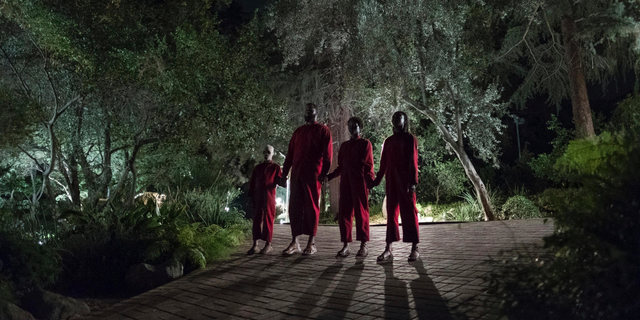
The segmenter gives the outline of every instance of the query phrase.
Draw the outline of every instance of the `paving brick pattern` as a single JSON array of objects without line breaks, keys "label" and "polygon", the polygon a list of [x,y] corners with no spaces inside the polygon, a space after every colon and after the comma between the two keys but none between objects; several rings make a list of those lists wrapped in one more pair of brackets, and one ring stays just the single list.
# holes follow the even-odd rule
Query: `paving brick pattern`
[{"label": "paving brick pattern", "polygon": [[[308,318],[327,319],[497,319],[493,306],[498,300],[486,292],[488,282],[484,279],[495,269],[498,262],[518,254],[541,255],[542,237],[552,233],[552,222],[545,223],[540,219],[527,220],[450,224],[420,225],[420,244],[421,260],[409,264],[406,259],[410,251],[410,244],[396,243],[394,249],[395,260],[377,264],[376,257],[384,248],[385,226],[371,226],[370,255],[364,259],[357,261],[354,254],[342,260],[336,260],[335,253],[341,248],[338,226],[320,226],[317,235],[318,254],[308,257],[297,255],[283,258],[280,253],[290,241],[289,225],[276,225],[274,232],[274,254],[268,255],[244,256],[250,244],[244,246],[228,260],[194,272],[168,284],[119,303],[109,309],[90,315],[91,319],[300,319]],[[356,251],[359,243],[355,242],[352,247]]]}]

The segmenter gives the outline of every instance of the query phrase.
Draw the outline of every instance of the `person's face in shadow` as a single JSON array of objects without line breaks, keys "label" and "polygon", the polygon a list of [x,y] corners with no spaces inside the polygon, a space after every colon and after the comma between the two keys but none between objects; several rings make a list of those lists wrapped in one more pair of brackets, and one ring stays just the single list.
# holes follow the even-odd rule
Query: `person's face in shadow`
[{"label": "person's face in shadow", "polygon": [[350,120],[348,123],[348,128],[350,135],[351,139],[355,139],[359,138],[361,133],[361,129],[360,125],[357,121],[353,120]]},{"label": "person's face in shadow", "polygon": [[263,151],[264,160],[267,161],[272,161],[272,160],[274,153],[274,149],[272,146],[268,145],[267,145]]},{"label": "person's face in shadow", "polygon": [[392,118],[393,132],[396,133],[401,133],[406,131],[406,122],[407,120],[405,115],[401,112],[395,112]]},{"label": "person's face in shadow", "polygon": [[306,123],[311,123],[316,122],[317,118],[317,107],[313,104],[310,103],[306,105],[305,109],[304,118]]}]

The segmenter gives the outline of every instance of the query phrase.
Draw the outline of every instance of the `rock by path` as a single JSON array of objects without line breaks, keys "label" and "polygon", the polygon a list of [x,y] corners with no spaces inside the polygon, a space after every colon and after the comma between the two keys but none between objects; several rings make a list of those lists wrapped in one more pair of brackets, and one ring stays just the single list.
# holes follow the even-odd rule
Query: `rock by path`
[{"label": "rock by path", "polygon": [[542,237],[552,234],[552,222],[543,223],[542,219],[450,224],[420,225],[420,244],[421,260],[409,264],[406,259],[411,244],[395,243],[393,262],[377,263],[375,258],[384,248],[385,226],[371,226],[370,254],[365,260],[356,260],[354,254],[360,243],[353,242],[352,255],[342,260],[336,260],[335,253],[341,248],[338,226],[320,226],[317,235],[318,254],[308,257],[297,256],[283,257],[279,254],[290,241],[289,225],[276,225],[274,232],[274,254],[245,256],[249,245],[243,246],[228,260],[194,272],[168,284],[114,305],[110,308],[90,315],[89,319],[301,319],[309,318],[324,319],[496,319],[490,306],[497,300],[485,291],[488,283],[483,279],[496,268],[495,262],[487,262],[492,258],[501,260],[516,252],[532,255],[541,254]]}]

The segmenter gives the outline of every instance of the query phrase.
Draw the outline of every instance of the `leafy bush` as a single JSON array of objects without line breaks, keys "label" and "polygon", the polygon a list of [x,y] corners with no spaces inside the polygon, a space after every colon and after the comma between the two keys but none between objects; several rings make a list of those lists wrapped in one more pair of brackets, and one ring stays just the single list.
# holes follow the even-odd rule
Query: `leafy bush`
[{"label": "leafy bush", "polygon": [[575,199],[581,191],[580,188],[550,188],[545,190],[534,198],[536,199],[534,202],[541,211],[547,216],[551,216],[558,212],[558,204],[563,208],[570,208],[574,206],[579,204],[573,202],[573,199]]},{"label": "leafy bush", "polygon": [[551,115],[551,120],[547,123],[548,129],[556,133],[556,137],[551,142],[553,149],[551,153],[547,154],[541,154],[531,159],[528,163],[536,177],[541,179],[545,179],[554,183],[559,184],[566,181],[568,179],[567,175],[559,171],[555,164],[557,159],[561,157],[570,141],[574,138],[575,135],[572,129],[563,128],[555,115]]},{"label": "leafy bush", "polygon": [[183,263],[188,271],[200,267],[205,267],[207,263],[223,258],[233,251],[236,246],[240,244],[249,228],[249,223],[237,224],[226,228],[222,228],[216,225],[206,226],[200,223],[194,223],[188,224],[174,224],[165,229],[159,240],[151,244],[147,249],[145,255],[146,259],[153,261],[160,261],[170,257]]},{"label": "leafy bush", "polygon": [[2,295],[9,296],[9,292],[19,295],[34,288],[42,288],[52,284],[57,278],[61,270],[60,257],[53,246],[41,244],[31,239],[23,238],[19,232],[5,230],[0,232],[0,259],[2,262],[2,268],[0,271],[0,281],[3,285],[0,291],[3,291]]},{"label": "leafy bush", "polygon": [[74,285],[74,287],[60,289],[78,292],[117,292],[125,290],[123,279],[130,266],[142,262],[157,264],[169,258],[175,258],[184,264],[187,271],[202,267],[208,262],[227,256],[240,242],[249,228],[249,220],[242,219],[226,228],[197,222],[193,223],[188,221],[185,205],[165,203],[156,215],[155,205],[150,201],[147,205],[135,207],[121,212],[107,212],[97,213],[68,211],[64,216],[76,226],[73,234],[69,235],[62,243],[65,268],[64,277],[65,283]]},{"label": "leafy bush", "polygon": [[464,201],[463,204],[446,213],[446,221],[483,221],[483,211],[475,196],[470,193],[465,191],[461,197]]},{"label": "leafy bush", "polygon": [[640,319],[640,307],[637,290],[640,286],[640,195],[640,148],[636,147],[629,154],[627,162],[620,164],[615,154],[610,153],[611,157],[604,159],[599,166],[600,174],[583,176],[579,182],[583,186],[580,192],[573,194],[569,200],[559,201],[555,204],[559,210],[555,217],[555,233],[544,239],[548,253],[542,258],[507,263],[502,271],[493,275],[491,288],[501,296],[504,314],[515,319]]},{"label": "leafy bush", "polygon": [[521,195],[517,195],[510,198],[506,201],[502,207],[500,219],[502,220],[513,219],[521,219],[538,218],[542,217],[540,211],[534,202]]},{"label": "leafy bush", "polygon": [[194,223],[199,222],[207,226],[214,225],[218,225],[224,227],[230,226],[241,223],[244,219],[242,211],[229,204],[240,195],[241,191],[237,189],[231,189],[224,191],[217,188],[213,188],[204,192],[190,191],[183,194],[183,200],[186,207],[186,219],[190,222]]},{"label": "leafy bush", "polygon": [[624,144],[624,136],[607,132],[604,132],[595,138],[574,140],[569,143],[563,155],[556,161],[556,167],[563,172],[569,175],[583,177],[586,175],[598,175],[607,174],[611,172],[606,166],[615,166],[626,165],[629,146]]}]

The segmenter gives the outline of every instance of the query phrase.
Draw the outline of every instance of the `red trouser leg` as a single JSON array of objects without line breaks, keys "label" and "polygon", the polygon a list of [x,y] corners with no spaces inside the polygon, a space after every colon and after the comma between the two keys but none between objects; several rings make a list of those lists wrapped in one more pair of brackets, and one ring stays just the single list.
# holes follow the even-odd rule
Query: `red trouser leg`
[{"label": "red trouser leg", "polygon": [[290,186],[289,211],[289,217],[292,236],[295,237],[302,234],[302,224],[303,204],[304,204],[302,188],[303,188],[298,181],[292,180]]},{"label": "red trouser leg", "polygon": [[291,183],[290,195],[289,214],[291,225],[292,236],[295,237],[302,234],[307,234],[315,237],[319,220],[319,197],[321,184],[317,180],[309,181],[299,180],[292,180]]},{"label": "red trouser leg", "polygon": [[367,199],[365,195],[365,199],[358,199],[354,208],[354,213],[356,224],[356,240],[361,241],[369,241],[369,215]]},{"label": "red trouser leg", "polygon": [[253,212],[253,225],[252,229],[253,241],[262,239],[262,231],[261,231],[264,218],[264,208],[260,202],[260,201],[255,200],[253,204],[254,205]]},{"label": "red trouser leg", "polygon": [[387,202],[387,224],[386,243],[400,241],[399,223],[398,219],[400,210],[399,205],[398,195],[396,190],[388,190],[391,188],[387,188],[387,194],[386,192]]},{"label": "red trouser leg", "polygon": [[317,228],[319,221],[319,217],[320,211],[319,204],[321,188],[321,184],[316,178],[311,181],[307,181],[305,184],[305,199],[303,217],[304,217],[303,228],[303,234],[313,236],[315,236],[317,232]]},{"label": "red trouser leg", "polygon": [[416,202],[416,193],[410,193],[401,193],[399,203],[401,218],[402,216],[403,242],[419,243],[419,228],[418,211],[415,204]]},{"label": "red trouser leg", "polygon": [[352,194],[344,191],[351,191],[349,190],[343,190],[343,185],[341,185],[341,192],[340,196],[338,220],[340,231],[341,238],[341,242],[352,242],[352,226],[353,209]]},{"label": "red trouser leg", "polygon": [[263,215],[262,230],[262,240],[269,242],[273,241],[272,240],[273,228],[275,217],[275,208],[269,208],[269,209],[265,211]]}]

